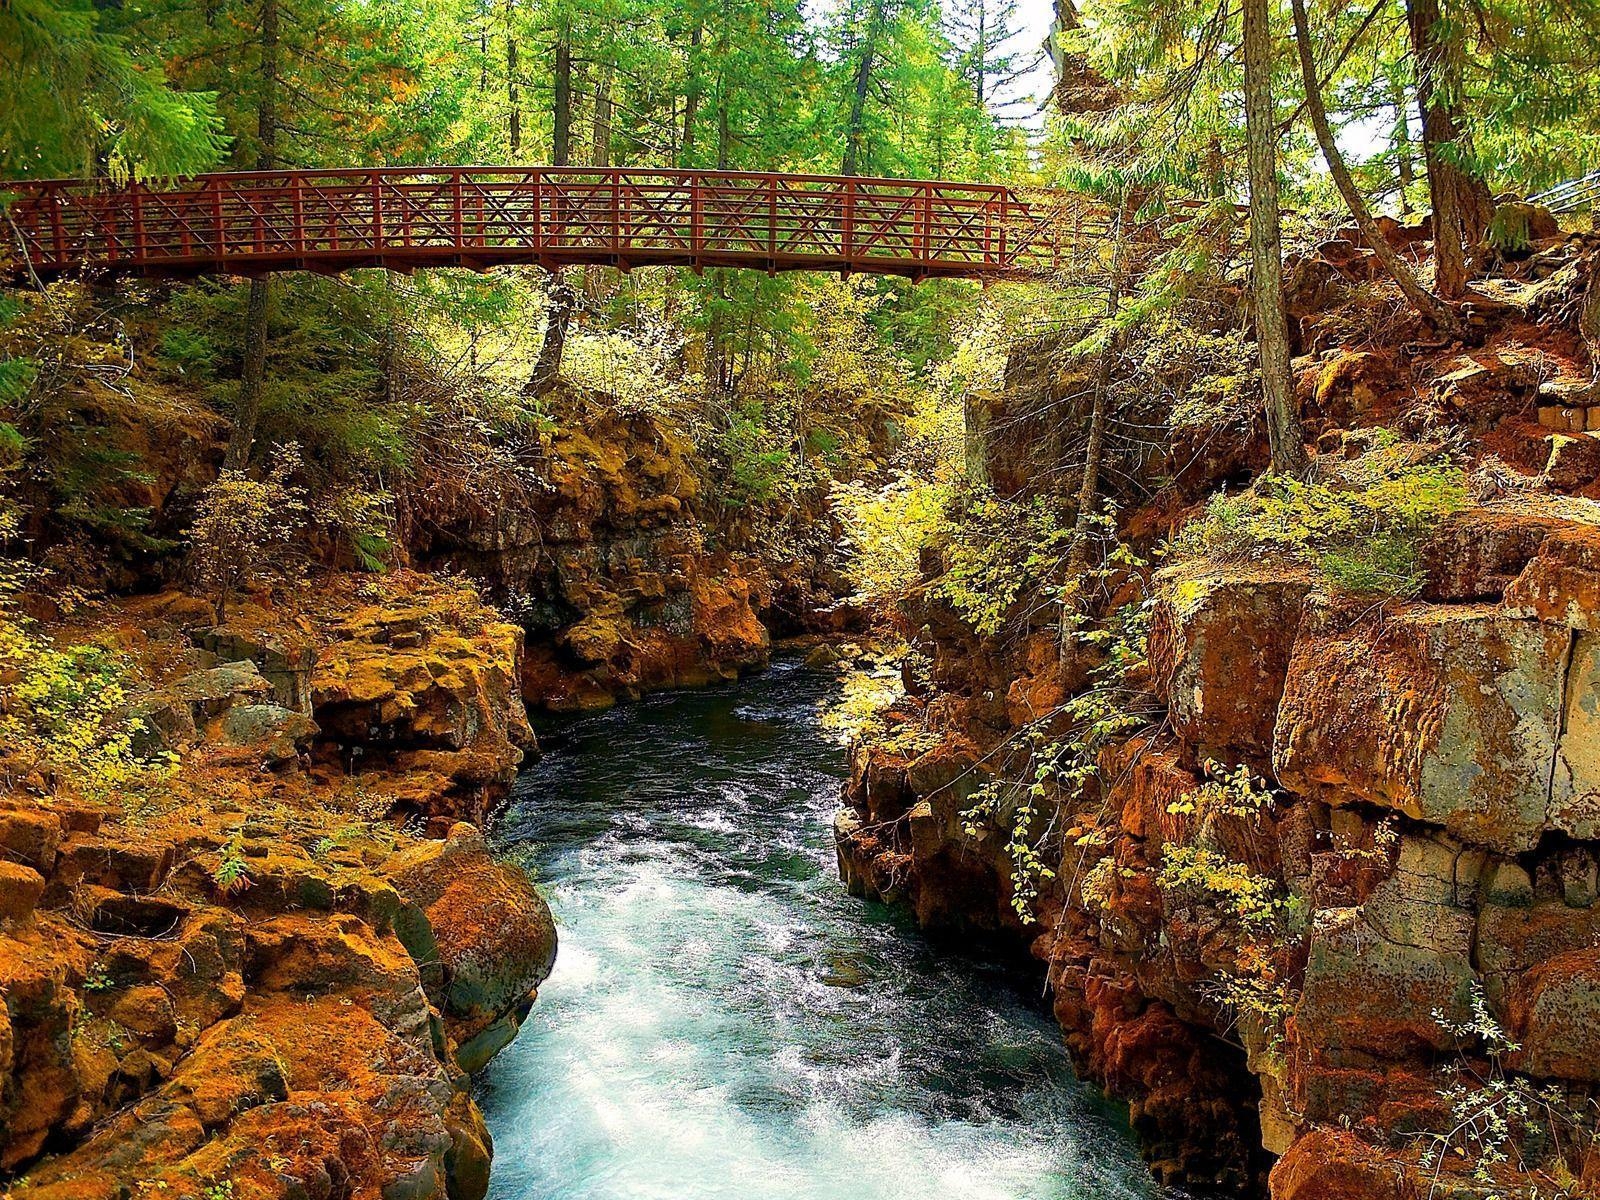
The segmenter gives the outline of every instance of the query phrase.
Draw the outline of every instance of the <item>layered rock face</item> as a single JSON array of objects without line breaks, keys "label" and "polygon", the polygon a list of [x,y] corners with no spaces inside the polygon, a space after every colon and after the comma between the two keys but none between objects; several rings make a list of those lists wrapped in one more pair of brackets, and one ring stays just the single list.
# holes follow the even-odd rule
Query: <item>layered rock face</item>
[{"label": "layered rock face", "polygon": [[[1000,730],[1016,726],[1054,661],[1022,648],[988,679],[935,670],[947,688],[917,717],[926,727],[963,731],[915,757],[858,749],[849,807],[838,822],[842,867],[857,891],[909,899],[927,924],[1012,930],[1048,963],[1057,1011],[1080,1066],[1130,1102],[1134,1124],[1166,1178],[1258,1189],[1274,1155],[1273,1196],[1303,1198],[1426,1195],[1427,1152],[1458,1119],[1457,1079],[1515,1077],[1577,1105],[1595,1082],[1600,971],[1600,736],[1600,644],[1593,629],[1600,528],[1466,510],[1436,537],[1429,593],[1469,599],[1384,605],[1335,600],[1308,578],[1260,568],[1176,569],[1162,580],[1149,636],[1151,683],[1166,712],[1155,730],[1102,753],[1103,794],[1059,817],[1064,834],[1056,886],[1026,925],[1008,908],[1010,865],[991,836],[972,836],[959,818]],[[1207,763],[1243,764],[1279,785],[1269,804],[1248,813],[1206,796]],[[1289,915],[1269,943],[1240,921],[1223,893],[1252,879],[1281,899]],[[1212,856],[1210,881],[1173,873],[1198,850]],[[1263,990],[1256,1006],[1224,993],[1229,980]]]},{"label": "layered rock face", "polygon": [[[20,1197],[200,1196],[231,1181],[241,1196],[481,1197],[487,1185],[490,1146],[465,1074],[510,1037],[551,966],[556,936],[543,902],[523,878],[492,860],[474,827],[460,824],[445,841],[394,851],[380,838],[349,838],[333,850],[304,845],[305,822],[225,817],[135,835],[93,810],[38,806],[0,810],[0,833],[10,850],[31,846],[35,895],[29,900],[10,888],[0,943],[0,990],[6,998],[5,1096],[0,1144],[5,1169],[25,1171],[11,1193]],[[245,863],[235,889],[220,864]]]},{"label": "layered rock face", "polygon": [[512,1038],[551,968],[557,939],[547,906],[522,872],[495,859],[474,824],[503,793],[531,737],[518,693],[520,634],[465,590],[403,573],[359,592],[333,584],[295,618],[246,604],[226,626],[210,625],[206,608],[171,594],[99,611],[95,625],[130,648],[150,680],[134,700],[150,742],[182,754],[182,766],[155,794],[94,797],[18,787],[0,808],[0,1168],[14,1180],[11,1195],[69,1200],[234,1196],[478,1199],[486,1191],[491,1147],[468,1077]]},{"label": "layered rock face", "polygon": [[[767,662],[771,641],[764,619],[795,628],[832,619],[821,612],[844,586],[823,564],[826,538],[815,557],[801,548],[780,571],[758,560],[737,512],[723,512],[703,494],[708,468],[685,435],[647,415],[624,416],[592,399],[568,395],[560,426],[549,438],[538,466],[539,485],[528,487],[493,513],[443,510],[413,521],[407,537],[419,562],[459,569],[490,585],[501,605],[529,633],[522,687],[531,704],[557,711],[594,708],[650,690],[723,681]],[[827,522],[826,497],[818,494],[816,516]]]}]

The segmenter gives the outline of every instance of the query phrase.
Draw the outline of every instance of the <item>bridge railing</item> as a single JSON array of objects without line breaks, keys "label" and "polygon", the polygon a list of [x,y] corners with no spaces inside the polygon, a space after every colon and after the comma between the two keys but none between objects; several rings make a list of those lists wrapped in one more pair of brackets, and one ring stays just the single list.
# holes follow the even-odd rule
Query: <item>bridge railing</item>
[{"label": "bridge railing", "polygon": [[201,176],[159,189],[136,185],[115,189],[75,180],[0,184],[16,197],[9,212],[33,271],[47,277],[85,266],[157,275],[385,266],[403,271],[426,266],[537,262],[553,268],[582,262],[630,267],[654,264],[855,271],[913,276],[977,276],[1059,268],[1105,231],[1105,211],[1081,201],[1075,212],[1030,201],[1004,185],[763,173],[637,169],[453,167],[227,173]]}]

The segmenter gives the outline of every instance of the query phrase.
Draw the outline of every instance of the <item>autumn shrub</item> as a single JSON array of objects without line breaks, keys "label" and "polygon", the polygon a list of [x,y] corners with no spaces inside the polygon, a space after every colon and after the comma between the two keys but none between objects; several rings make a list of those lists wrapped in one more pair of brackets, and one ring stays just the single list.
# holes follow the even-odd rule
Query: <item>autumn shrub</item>
[{"label": "autumn shrub", "polygon": [[644,415],[660,418],[683,416],[689,406],[688,391],[672,365],[681,352],[682,336],[662,322],[652,322],[627,332],[580,333],[569,337],[562,355],[562,377],[569,382],[595,394],[624,415]]},{"label": "autumn shrub", "polygon": [[[21,607],[24,589],[46,584],[39,569],[18,558],[0,557],[0,757],[4,762],[8,785],[15,777],[33,774],[67,780],[84,792],[94,796],[139,791],[169,776],[176,760],[166,752],[148,752],[139,745],[146,730],[143,720],[132,713],[131,669],[123,656],[108,647],[90,643],[64,643],[48,635]],[[14,507],[0,504],[0,544],[16,537],[19,516]],[[53,590],[56,603],[70,605],[75,599],[60,589]]]},{"label": "autumn shrub", "polygon": [[298,539],[307,514],[304,490],[289,481],[296,461],[292,452],[282,453],[264,478],[254,479],[244,470],[224,470],[202,496],[190,531],[189,562],[195,581],[209,595],[218,623],[225,621],[229,602],[244,588],[285,582],[294,576],[303,555]]},{"label": "autumn shrub", "polygon": [[[1159,705],[1139,683],[1147,660],[1150,613],[1149,602],[1135,601],[1115,607],[1100,620],[1069,625],[1063,634],[1075,642],[1101,650],[1101,659],[1090,669],[1088,686],[1019,731],[1008,748],[1020,768],[997,773],[973,793],[970,806],[961,813],[964,833],[973,838],[996,829],[1005,835],[1004,850],[1011,867],[1011,906],[1022,921],[1033,921],[1035,905],[1042,887],[1055,878],[1057,816],[1102,788],[1100,752],[1148,727],[1159,714]],[[1079,835],[1078,844],[1087,852],[1099,833],[1089,832]]]},{"label": "autumn shrub", "polygon": [[959,398],[937,386],[922,391],[900,421],[901,436],[887,480],[834,480],[830,496],[831,508],[844,533],[847,571],[861,599],[878,603],[902,595],[921,578],[922,549],[953,532],[949,513],[962,487],[964,429]]},{"label": "autumn shrub", "polygon": [[989,494],[970,499],[953,521],[951,537],[944,547],[944,571],[934,588],[937,595],[950,603],[979,634],[994,635],[1001,631],[1019,600],[1058,578],[1071,546],[1074,530],[1061,502],[1052,497],[1037,497],[1030,501],[1008,501]]}]

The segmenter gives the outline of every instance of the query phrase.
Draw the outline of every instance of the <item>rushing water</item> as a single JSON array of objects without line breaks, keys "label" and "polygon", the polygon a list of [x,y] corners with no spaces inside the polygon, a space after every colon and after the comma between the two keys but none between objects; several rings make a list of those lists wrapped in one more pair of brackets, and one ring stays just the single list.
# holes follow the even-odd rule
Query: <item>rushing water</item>
[{"label": "rushing water", "polygon": [[720,691],[665,695],[579,721],[546,757],[523,775],[497,836],[529,843],[558,920],[561,943],[556,967],[519,1038],[488,1067],[479,1092],[495,1141],[493,1200],[1130,1200],[1153,1194],[1125,1127],[1073,1075],[1054,1025],[1041,1010],[1036,991],[1011,971],[930,944],[893,912],[846,896],[836,876],[829,825],[844,768],[844,752],[818,727],[817,710],[830,682],[790,664]]}]

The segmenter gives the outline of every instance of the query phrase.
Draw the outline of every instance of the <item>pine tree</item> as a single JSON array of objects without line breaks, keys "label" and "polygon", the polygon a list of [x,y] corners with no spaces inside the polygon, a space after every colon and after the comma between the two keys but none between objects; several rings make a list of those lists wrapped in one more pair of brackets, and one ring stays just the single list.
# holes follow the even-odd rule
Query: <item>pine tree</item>
[{"label": "pine tree", "polygon": [[157,179],[194,173],[214,166],[226,151],[227,142],[214,91],[182,90],[169,85],[158,55],[141,48],[109,26],[103,8],[85,0],[11,0],[0,6],[0,177],[111,176],[114,180]]}]

